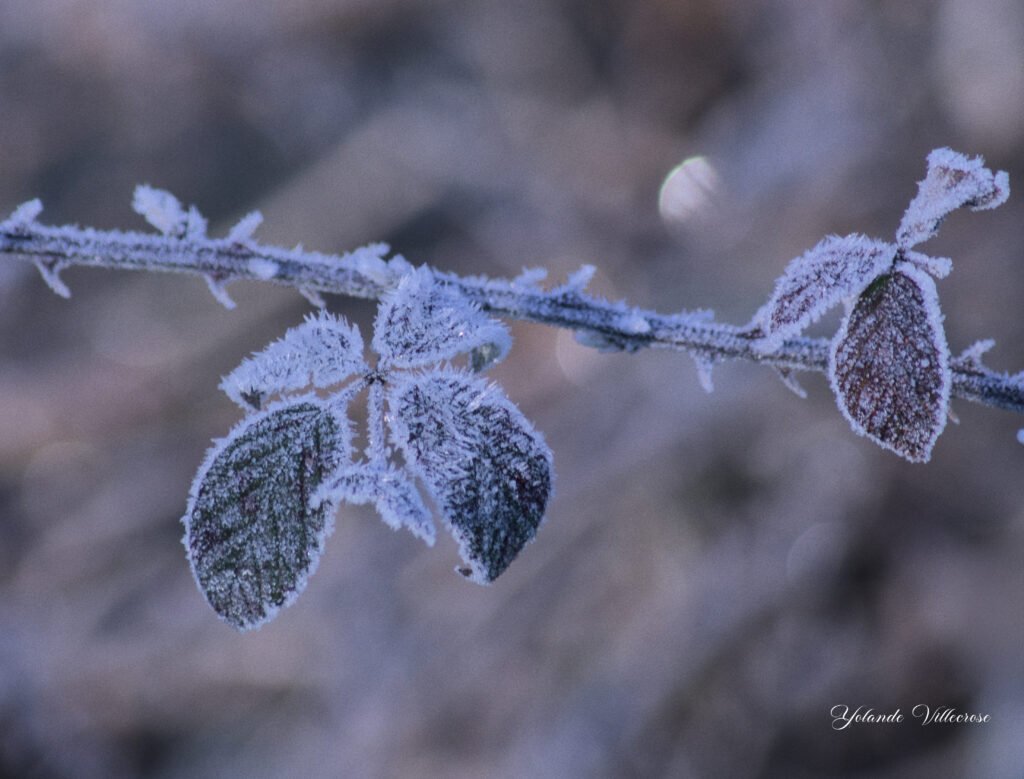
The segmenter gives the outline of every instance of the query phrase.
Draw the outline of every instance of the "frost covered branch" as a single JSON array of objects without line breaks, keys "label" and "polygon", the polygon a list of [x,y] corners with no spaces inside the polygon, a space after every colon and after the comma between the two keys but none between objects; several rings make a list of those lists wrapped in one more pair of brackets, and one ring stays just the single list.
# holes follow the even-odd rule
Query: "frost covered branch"
[{"label": "frost covered branch", "polygon": [[[138,188],[134,205],[161,233],[103,231],[72,226],[52,227],[37,222],[42,204],[33,200],[21,206],[0,227],[0,254],[33,261],[54,291],[66,297],[70,294],[59,273],[71,266],[186,273],[203,276],[220,302],[232,308],[226,289],[231,282],[248,279],[293,286],[316,303],[321,292],[377,300],[412,269],[399,254],[388,259],[389,246],[376,243],[339,256],[263,245],[252,239],[259,218],[247,215],[224,239],[207,236],[206,224],[194,207],[186,211],[165,193],[146,187]],[[788,376],[791,371],[827,372],[828,340],[793,336],[777,339],[767,351],[751,329],[714,321],[708,312],[683,312],[667,315],[600,299],[583,292],[593,270],[586,265],[563,285],[546,290],[538,286],[545,272],[527,272],[513,281],[437,273],[437,277],[489,313],[575,330],[580,343],[601,349],[634,351],[644,348],[669,348],[689,352],[707,378],[712,364],[731,359],[749,360],[776,368]],[[985,368],[977,358],[952,362],[952,395],[975,402],[1024,414],[1024,380]]]},{"label": "frost covered branch", "polygon": [[[199,589],[220,616],[239,629],[258,627],[296,599],[313,573],[341,504],[372,504],[384,522],[433,545],[437,533],[424,493],[459,546],[462,576],[483,585],[495,581],[534,537],[544,518],[554,482],[553,457],[542,436],[497,386],[476,375],[508,354],[512,336],[490,313],[572,329],[581,343],[603,350],[634,351],[651,346],[685,351],[695,360],[702,385],[711,390],[711,368],[725,359],[744,359],[771,366],[790,389],[803,396],[793,370],[825,372],[840,411],[856,433],[912,462],[926,462],[951,413],[951,396],[1024,413],[1024,377],[995,373],[981,359],[993,341],[978,342],[955,358],[949,353],[935,280],[950,275],[953,261],[915,251],[955,209],[982,210],[999,206],[1009,195],[1008,175],[985,168],[981,160],[940,148],[928,156],[928,170],[891,243],[859,235],[829,236],[786,266],[766,304],[742,327],[715,322],[709,311],[665,315],[599,299],[584,291],[595,270],[586,265],[557,287],[543,289],[544,271],[527,271],[513,281],[460,276],[412,266],[381,243],[340,257],[264,246],[252,238],[262,218],[255,212],[243,218],[224,238],[210,238],[202,215],[165,192],[142,185],[135,192],[134,207],[159,234],[43,226],[39,200],[24,204],[0,225],[0,253],[30,259],[57,294],[70,295],[59,273],[72,265],[193,273],[204,277],[217,300],[232,308],[226,285],[243,278],[295,286],[321,310],[243,362],[222,380],[221,389],[246,412],[225,438],[215,440],[194,480],[183,520],[188,558]],[[369,363],[360,329],[323,309],[322,292],[378,299]],[[806,338],[806,328],[841,303],[846,313],[831,340]],[[365,451],[356,452],[352,402],[366,393]]]}]

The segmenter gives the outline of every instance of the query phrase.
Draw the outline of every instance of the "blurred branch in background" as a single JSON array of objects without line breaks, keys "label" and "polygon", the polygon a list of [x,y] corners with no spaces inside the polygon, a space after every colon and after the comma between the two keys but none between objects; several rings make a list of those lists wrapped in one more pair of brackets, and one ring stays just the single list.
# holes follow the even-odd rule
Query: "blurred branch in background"
[{"label": "blurred branch in background", "polygon": [[[298,295],[266,285],[238,285],[236,311],[222,311],[194,281],[67,271],[75,297],[63,302],[28,276],[6,279],[0,313],[0,767],[10,775],[51,777],[359,775],[514,776],[1011,776],[1021,765],[1024,501],[1019,449],[1003,416],[965,406],[927,467],[909,465],[852,436],[821,381],[800,404],[764,371],[722,365],[712,397],[670,355],[598,355],[552,329],[516,324],[516,348],[494,375],[555,450],[560,487],[538,538],[494,588],[470,588],[453,575],[454,547],[425,554],[412,539],[384,533],[368,512],[347,510],[302,601],[261,632],[241,637],[211,618],[185,567],[179,522],[192,472],[209,442],[238,418],[215,385],[242,357],[298,322],[308,307]],[[787,262],[827,233],[891,235],[930,149],[945,145],[977,152],[1021,182],[1023,9],[1013,0],[864,3],[580,2],[156,2],[17,0],[0,4],[0,211],[38,194],[53,221],[120,227],[133,184],[146,180],[199,204],[221,226],[259,207],[267,243],[329,251],[385,240],[410,260],[455,273],[515,277],[525,257],[560,278],[592,262],[596,293],[659,311],[712,305],[725,321],[747,321]],[[942,294],[953,353],[994,333],[993,365],[1024,365],[1021,301],[1024,215],[1017,196],[991,216],[950,220],[934,249],[959,265]],[[889,710],[922,702],[993,714],[986,726],[853,728],[836,735],[827,712],[840,702]],[[683,160],[701,156],[718,172],[713,204],[689,219],[658,209],[662,183]],[[349,318],[366,323],[373,311],[359,302],[328,300]]]}]

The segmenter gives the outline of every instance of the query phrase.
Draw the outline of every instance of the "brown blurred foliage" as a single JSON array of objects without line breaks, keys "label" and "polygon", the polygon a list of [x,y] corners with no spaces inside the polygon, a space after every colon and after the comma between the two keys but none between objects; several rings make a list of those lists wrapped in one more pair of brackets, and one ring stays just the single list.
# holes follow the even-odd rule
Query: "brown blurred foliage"
[{"label": "brown blurred foliage", "polygon": [[[516,347],[494,376],[546,436],[556,455],[557,494],[538,539],[492,588],[470,586],[451,572],[458,556],[450,540],[429,551],[407,534],[392,534],[366,510],[343,509],[319,570],[301,600],[258,633],[239,635],[218,621],[194,588],[179,540],[187,488],[210,438],[227,432],[238,412],[215,385],[244,356],[299,321],[309,305],[291,290],[240,285],[236,312],[220,310],[199,280],[75,270],[64,274],[75,296],[61,301],[18,262],[0,264],[0,777],[397,776],[478,777],[1018,777],[1024,765],[1024,456],[1011,415],[961,404],[928,466],[912,466],[850,434],[820,376],[806,377],[809,399],[798,401],[766,370],[746,363],[719,367],[715,394],[702,393],[689,360],[681,354],[596,355],[549,328],[515,324]],[[0,211],[39,195],[48,222],[141,228],[128,203],[139,181],[170,189],[223,226],[252,207],[265,212],[264,241],[331,251],[385,239],[414,263],[502,277],[544,265],[558,281],[583,262],[599,266],[598,292],[663,311],[712,306],[725,321],[745,322],[788,260],[831,232],[891,236],[932,147],[949,145],[1024,179],[1024,7],[1017,0],[761,1],[237,0],[6,0],[0,7]],[[955,271],[940,287],[952,349],[994,336],[993,367],[1024,368],[1024,209],[1017,194],[998,212],[955,215],[927,251],[955,258]],[[988,725],[856,725],[835,733],[828,711],[837,704],[907,712],[917,703],[992,714]],[[679,162],[702,155],[717,175],[712,199],[696,212],[659,211],[659,188]],[[329,306],[369,327],[368,304],[333,298]]]}]

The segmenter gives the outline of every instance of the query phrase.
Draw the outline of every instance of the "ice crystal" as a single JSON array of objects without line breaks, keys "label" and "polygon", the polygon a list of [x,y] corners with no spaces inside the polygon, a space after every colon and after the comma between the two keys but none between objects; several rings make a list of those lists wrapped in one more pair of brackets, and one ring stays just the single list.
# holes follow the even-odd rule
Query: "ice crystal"
[{"label": "ice crystal", "polygon": [[252,211],[240,219],[230,230],[227,236],[227,240],[231,243],[240,244],[245,244],[251,240],[256,230],[263,221],[262,214],[258,211]]},{"label": "ice crystal", "polygon": [[424,375],[406,374],[395,380],[387,399],[393,416],[392,433],[406,460],[427,487],[441,511],[447,527],[458,542],[466,566],[458,571],[477,583],[489,583],[502,573],[528,541],[532,540],[543,517],[552,486],[551,454],[541,436],[498,389],[470,375],[450,370],[438,370]]},{"label": "ice crystal", "polygon": [[215,443],[195,479],[184,519],[184,542],[197,584],[211,606],[225,620],[241,630],[257,627],[272,618],[280,608],[288,605],[302,592],[309,576],[315,571],[325,540],[333,528],[334,504],[325,499],[311,500],[321,483],[348,456],[351,436],[347,421],[334,415],[325,405],[311,397],[278,404],[242,420],[226,438]]},{"label": "ice crystal", "polygon": [[245,360],[221,381],[221,388],[230,398],[243,407],[259,407],[268,396],[301,389],[308,386],[323,388],[338,384],[353,375],[368,370],[362,357],[363,343],[357,328],[326,312],[322,311],[308,316],[302,324],[287,331],[283,337]]},{"label": "ice crystal", "polygon": [[924,462],[929,459],[933,445],[946,424],[951,384],[948,352],[934,283],[930,276],[914,267],[901,264],[896,270],[876,281],[861,295],[845,318],[832,343],[829,364],[829,378],[840,409],[855,431],[913,462]]},{"label": "ice crystal", "polygon": [[149,224],[163,234],[172,237],[183,237],[188,233],[189,215],[180,202],[174,195],[167,191],[154,188],[148,185],[140,185],[135,188],[132,205],[135,211],[146,219]]}]

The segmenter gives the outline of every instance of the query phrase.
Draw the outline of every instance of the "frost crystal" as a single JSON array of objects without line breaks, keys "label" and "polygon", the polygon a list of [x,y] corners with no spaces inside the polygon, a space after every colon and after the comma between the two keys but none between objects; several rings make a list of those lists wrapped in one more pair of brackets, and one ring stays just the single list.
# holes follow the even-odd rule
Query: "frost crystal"
[{"label": "frost crystal", "polygon": [[16,230],[27,226],[34,222],[42,212],[43,206],[40,199],[37,198],[21,204],[15,209],[7,220],[0,224],[4,229],[11,230]]},{"label": "frost crystal", "polygon": [[172,237],[183,237],[189,233],[188,229],[190,221],[189,215],[175,196],[169,192],[146,185],[140,185],[135,188],[132,205],[135,211],[146,219],[149,224],[163,234]]},{"label": "frost crystal", "polygon": [[295,402],[276,404],[265,412],[247,417],[211,449],[194,482],[184,520],[184,542],[197,584],[211,606],[223,619],[241,630],[257,627],[272,618],[280,608],[288,605],[300,594],[316,567],[327,535],[333,530],[334,503],[311,500],[324,478],[349,456],[351,434],[347,422],[334,416],[314,397]]},{"label": "frost crystal", "polygon": [[374,326],[373,348],[380,356],[383,367],[411,368],[429,365],[487,346],[491,363],[504,357],[511,345],[511,339],[504,325],[486,315],[460,295],[439,284],[428,269],[422,268],[406,275],[395,289],[382,297]]},{"label": "frost crystal", "polygon": [[466,567],[458,571],[475,582],[489,583],[502,573],[527,542],[532,540],[543,517],[552,486],[552,456],[541,436],[497,388],[469,375],[447,369],[422,375],[402,375],[391,388],[388,400],[393,416],[392,435],[409,465],[424,482],[440,508],[448,528],[458,542]]},{"label": "frost crystal", "polygon": [[894,272],[881,278],[864,291],[844,320],[832,343],[829,365],[829,378],[840,409],[855,431],[913,462],[927,462],[934,444],[946,424],[951,384],[948,352],[934,283],[928,275],[910,265],[900,265]]},{"label": "frost crystal", "polygon": [[941,148],[931,152],[928,157],[928,172],[904,215],[897,232],[897,241],[901,248],[908,248],[927,240],[936,235],[943,219],[954,210],[966,206],[975,211],[994,208],[1005,202],[1009,195],[1009,179],[1006,171],[994,173],[985,167],[982,157],[969,158],[948,148]]},{"label": "frost crystal", "polygon": [[363,344],[358,328],[324,311],[307,316],[301,325],[288,330],[283,337],[245,360],[222,380],[220,387],[234,401],[245,408],[259,408],[266,396],[302,389],[310,385],[321,388],[339,383],[353,375],[369,370],[362,358]]},{"label": "frost crystal", "polygon": [[797,335],[833,307],[845,299],[855,296],[893,264],[896,253],[895,246],[855,234],[842,237],[830,236],[790,263],[778,281],[769,302],[755,315],[752,325],[760,328],[764,338],[756,343],[759,349],[766,352],[774,351],[788,338]]},{"label": "frost crystal", "polygon": [[256,230],[263,221],[262,214],[258,211],[252,211],[239,220],[230,230],[227,239],[230,243],[243,244],[247,243],[253,236]]},{"label": "frost crystal", "polygon": [[40,259],[36,259],[34,263],[44,281],[51,290],[57,295],[67,299],[71,297],[71,292],[69,288],[60,277],[60,273],[65,267],[62,263]]}]

